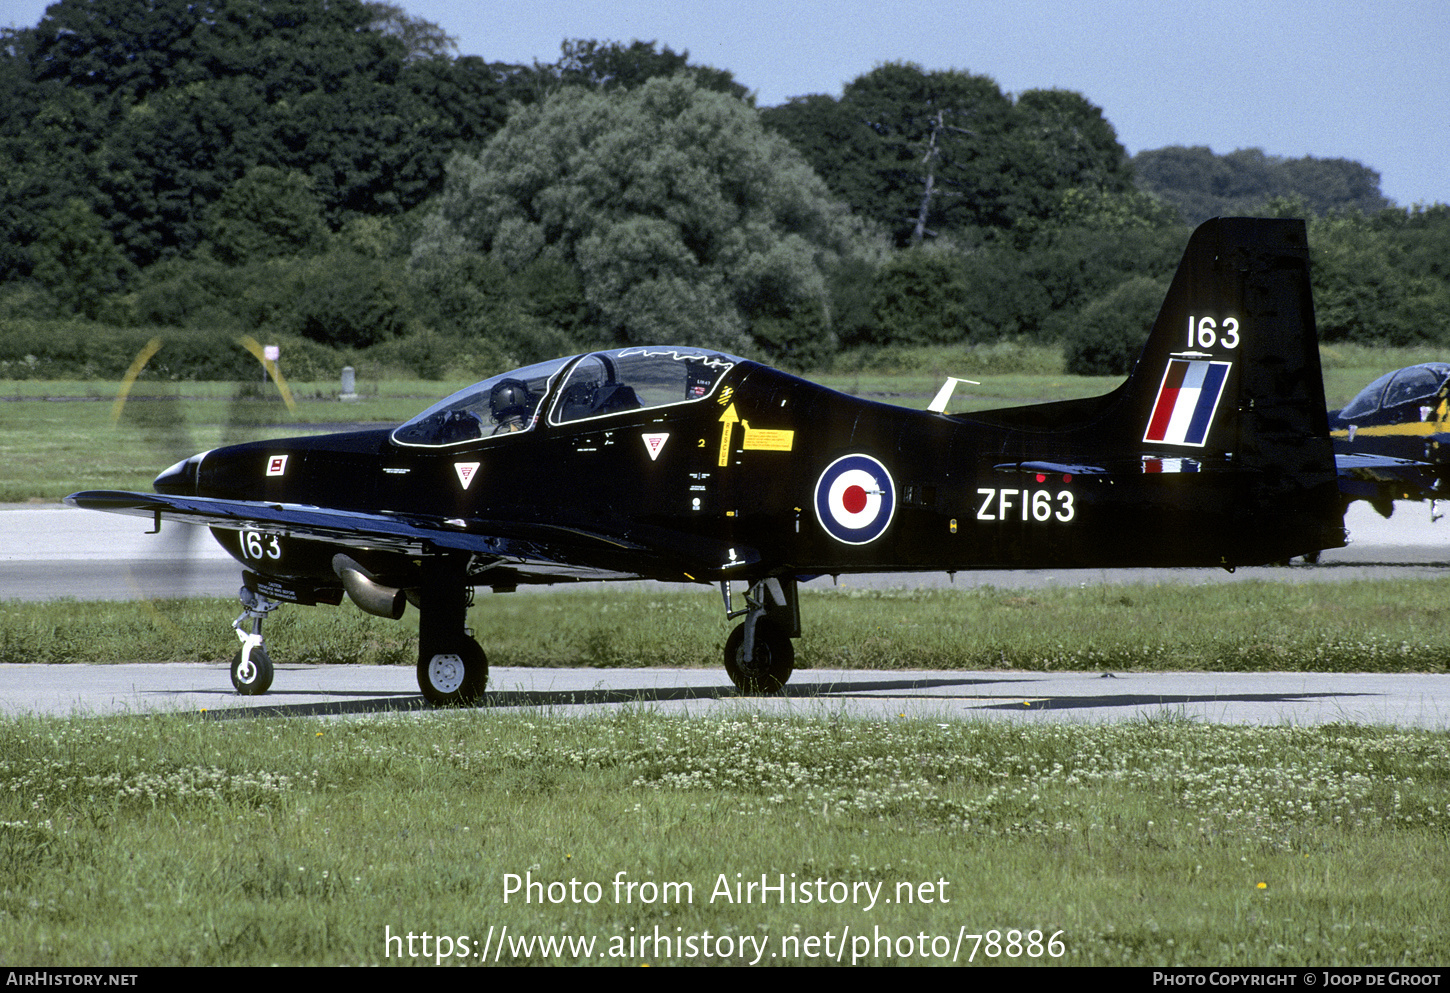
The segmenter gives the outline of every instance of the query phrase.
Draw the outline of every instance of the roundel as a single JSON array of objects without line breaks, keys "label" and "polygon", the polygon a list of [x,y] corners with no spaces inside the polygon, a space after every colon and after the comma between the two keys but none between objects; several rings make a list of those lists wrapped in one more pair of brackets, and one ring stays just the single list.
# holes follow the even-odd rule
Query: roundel
[{"label": "roundel", "polygon": [[866,544],[878,538],[886,529],[894,515],[895,501],[894,486],[890,474],[882,463],[868,455],[854,454],[841,457],[830,464],[820,476],[815,489],[815,510],[822,527],[836,540],[850,544]]}]

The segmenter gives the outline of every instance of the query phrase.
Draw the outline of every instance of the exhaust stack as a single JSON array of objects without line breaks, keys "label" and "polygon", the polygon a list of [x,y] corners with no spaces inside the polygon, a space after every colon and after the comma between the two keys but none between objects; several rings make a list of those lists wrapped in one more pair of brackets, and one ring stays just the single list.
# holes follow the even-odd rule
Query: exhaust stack
[{"label": "exhaust stack", "polygon": [[407,603],[404,591],[379,584],[371,574],[349,556],[339,553],[333,557],[332,564],[334,571],[341,580],[348,597],[361,609],[370,614],[394,620],[401,619]]}]

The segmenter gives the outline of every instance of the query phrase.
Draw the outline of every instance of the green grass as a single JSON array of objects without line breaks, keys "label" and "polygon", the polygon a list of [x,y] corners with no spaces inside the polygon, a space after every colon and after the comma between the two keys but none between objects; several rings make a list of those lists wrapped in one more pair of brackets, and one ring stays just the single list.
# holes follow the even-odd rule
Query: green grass
[{"label": "green grass", "polygon": [[[1023,590],[986,587],[916,590],[802,590],[803,637],[797,644],[797,667],[867,669],[1416,672],[1446,672],[1450,651],[1450,578],[1291,584],[1256,580],[1207,585],[1091,585]],[[728,629],[717,593],[704,587],[659,591],[620,590],[603,584],[542,594],[481,595],[469,619],[493,666],[718,667]],[[233,600],[146,603],[0,603],[0,663],[223,661],[237,646],[229,626],[239,609]],[[414,664],[417,612],[396,623],[372,617],[346,603],[338,608],[285,607],[267,622],[268,649],[278,663]]]},{"label": "green grass", "polygon": [[57,499],[79,488],[150,488],[151,479],[171,462],[217,445],[318,432],[338,423],[398,424],[467,383],[457,382],[394,381],[360,384],[357,401],[340,402],[337,383],[289,383],[296,407],[289,411],[274,388],[252,383],[136,383],[115,416],[119,384],[76,381],[0,381],[0,502]]},{"label": "green grass", "polygon": [[337,401],[336,387],[294,383],[296,411],[289,411],[276,395],[249,384],[239,400],[235,383],[138,384],[121,409],[119,421],[112,421],[117,385],[100,383],[0,381],[0,502],[55,501],[76,490],[90,488],[150,490],[153,476],[176,460],[222,444],[319,432],[309,425],[343,422],[400,423],[456,387],[451,384],[394,383],[346,404]]},{"label": "green grass", "polygon": [[[1123,377],[1082,377],[1065,374],[1060,348],[1004,342],[984,346],[936,346],[878,352],[864,351],[841,353],[828,371],[806,377],[848,393],[923,408],[948,376],[980,380],[980,385],[958,385],[951,409],[964,413],[1009,404],[1078,398],[1106,393],[1120,383]],[[1428,346],[1399,348],[1338,344],[1321,346],[1321,360],[1328,408],[1339,409],[1373,379],[1389,371],[1424,361],[1447,361],[1447,351]]]},{"label": "green grass", "polygon": [[[221,444],[317,432],[316,426],[342,422],[399,423],[466,383],[458,382],[387,381],[360,383],[360,400],[341,404],[336,383],[290,383],[298,408],[287,412],[271,390],[248,384],[249,401],[235,402],[236,385],[223,383],[137,384],[119,425],[110,419],[118,385],[109,382],[0,381],[0,502],[54,501],[75,490],[95,488],[148,490],[156,473],[180,458]],[[842,356],[830,372],[809,377],[850,394],[923,410],[948,375],[981,380],[981,385],[958,385],[950,410],[963,412],[1102,394],[1119,385],[1119,377],[1074,377],[1062,373],[1060,350],[1005,343],[977,348],[924,348],[886,356]],[[1370,349],[1358,346],[1333,346],[1322,349],[1328,407],[1339,409],[1373,378],[1398,367],[1445,356],[1427,349]]]},{"label": "green grass", "polygon": [[[387,964],[412,961],[385,934],[447,936],[446,954],[472,953],[508,928],[502,963],[578,962],[578,952],[522,948],[534,936],[594,941],[592,964],[740,963],[755,954],[709,957],[700,936],[762,942],[765,964],[821,962],[828,938],[865,964],[923,964],[949,956],[961,932],[999,935],[975,948],[977,962],[1094,965],[1438,965],[1450,943],[1450,882],[1443,853],[1450,833],[1450,734],[1360,727],[1225,728],[1168,720],[1106,725],[772,719],[753,716],[701,721],[634,711],[589,720],[483,710],[333,721],[306,719],[207,720],[196,715],[0,722],[0,943],[8,961],[33,965]],[[821,880],[862,903],[726,902],[720,884]],[[628,944],[653,934],[697,940],[693,954]],[[1055,936],[1063,956],[1050,958],[1045,943]],[[616,878],[651,889],[614,890]]]}]

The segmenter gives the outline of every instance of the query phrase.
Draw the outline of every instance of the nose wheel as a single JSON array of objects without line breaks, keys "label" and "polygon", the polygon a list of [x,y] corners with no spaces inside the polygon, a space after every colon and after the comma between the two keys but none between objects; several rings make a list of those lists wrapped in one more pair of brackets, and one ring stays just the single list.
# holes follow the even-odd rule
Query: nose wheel
[{"label": "nose wheel", "polygon": [[237,651],[233,657],[230,668],[232,682],[239,695],[260,695],[266,693],[272,684],[274,673],[273,664],[265,649],[258,645],[249,650],[245,647]]},{"label": "nose wheel", "polygon": [[282,604],[244,587],[238,593],[244,611],[232,624],[241,643],[241,647],[233,657],[230,669],[232,682],[239,695],[264,695],[272,684],[274,673],[273,664],[265,648],[262,630],[263,619]]}]

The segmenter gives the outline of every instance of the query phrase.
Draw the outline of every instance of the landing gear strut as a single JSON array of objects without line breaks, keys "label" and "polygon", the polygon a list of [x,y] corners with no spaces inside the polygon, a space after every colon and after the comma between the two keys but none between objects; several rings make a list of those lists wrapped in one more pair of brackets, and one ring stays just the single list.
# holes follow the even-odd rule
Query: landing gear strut
[{"label": "landing gear strut", "polygon": [[483,696],[487,681],[488,667],[486,655],[466,626],[466,611],[472,600],[472,589],[460,581],[453,584],[441,584],[419,591],[420,629],[419,642],[418,681],[424,697],[433,705],[464,705],[476,702]]},{"label": "landing gear strut", "polygon": [[796,579],[792,576],[760,580],[753,583],[745,595],[746,606],[738,610],[734,609],[728,580],[720,583],[728,619],[743,615],[746,619],[731,632],[724,648],[724,663],[727,673],[740,693],[750,695],[778,693],[793,674],[794,650],[791,640],[801,634]]},{"label": "landing gear strut", "polygon": [[260,695],[266,693],[273,680],[274,668],[264,645],[262,623],[266,616],[282,605],[243,586],[238,593],[244,612],[232,623],[242,646],[233,657],[230,668],[233,685],[240,695]]}]

